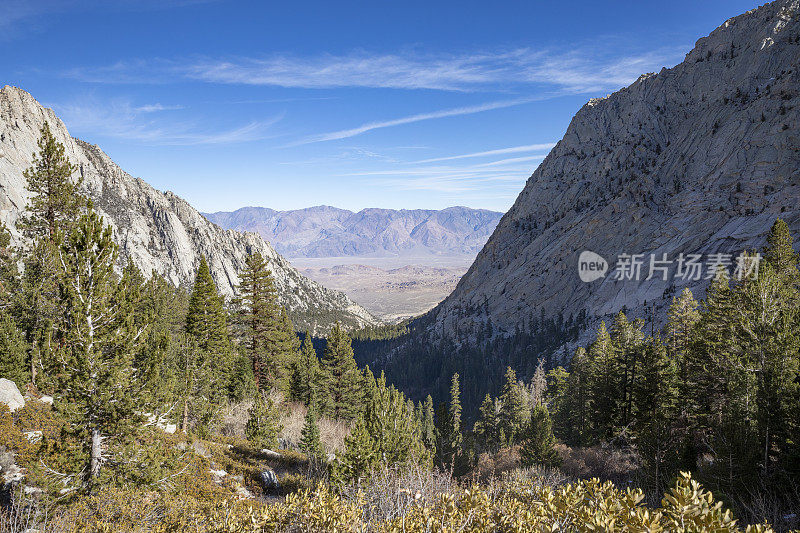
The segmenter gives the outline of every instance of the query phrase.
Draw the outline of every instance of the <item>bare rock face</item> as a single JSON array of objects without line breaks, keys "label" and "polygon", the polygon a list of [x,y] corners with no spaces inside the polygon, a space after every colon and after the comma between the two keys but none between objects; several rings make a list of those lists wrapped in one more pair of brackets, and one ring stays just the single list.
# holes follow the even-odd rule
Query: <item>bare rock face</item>
[{"label": "bare rock face", "polygon": [[[701,297],[709,280],[688,280],[675,276],[676,263],[672,263],[667,282],[659,275],[647,281],[650,254],[676,261],[680,253],[702,254],[705,264],[710,253],[731,253],[762,248],[770,226],[779,216],[787,222],[797,238],[800,234],[800,9],[797,0],[779,0],[729,20],[705,38],[700,39],[681,64],[654,74],[644,74],[634,84],[602,99],[592,99],[575,115],[564,136],[530,178],[510,211],[504,217],[452,295],[430,313],[428,334],[435,339],[452,338],[455,331],[475,331],[490,321],[499,335],[528,330],[534,317],[577,316],[583,311],[596,321],[623,309],[641,317],[652,304],[661,306],[660,317],[673,294],[687,287]],[[583,250],[593,251],[609,261],[609,274],[589,284],[578,279],[578,257]],[[645,254],[640,281],[614,279],[620,254]]]},{"label": "bare rock face", "polygon": [[13,412],[25,406],[25,401],[16,384],[12,381],[5,378],[0,378],[0,403],[7,405],[10,411]]},{"label": "bare rock face", "polygon": [[94,202],[96,209],[114,229],[115,240],[120,246],[121,258],[131,258],[145,274],[157,272],[179,286],[192,283],[201,254],[206,256],[213,277],[221,292],[227,296],[233,295],[248,254],[258,251],[267,260],[276,282],[281,302],[290,312],[296,327],[318,333],[325,332],[336,319],[349,326],[359,326],[377,322],[371,314],[338,291],[329,290],[304,277],[257,234],[224,230],[206,219],[185,201],[171,192],[158,191],[142,180],[131,176],[118,167],[100,148],[71,137],[63,123],[51,109],[44,108],[28,93],[18,88],[7,86],[0,90],[0,220],[11,227],[17,244],[25,244],[22,236],[13,227],[26,205],[30,197],[22,171],[30,166],[42,125],[47,120],[56,139],[64,145],[67,155],[84,179],[84,191]]}]

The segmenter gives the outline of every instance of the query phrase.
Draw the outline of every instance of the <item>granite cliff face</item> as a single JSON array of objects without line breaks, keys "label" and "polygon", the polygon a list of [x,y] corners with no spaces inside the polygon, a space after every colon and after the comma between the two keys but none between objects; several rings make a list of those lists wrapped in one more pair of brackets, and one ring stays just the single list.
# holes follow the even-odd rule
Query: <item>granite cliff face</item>
[{"label": "granite cliff face", "polygon": [[[453,332],[478,331],[490,320],[496,335],[529,330],[533,317],[562,315],[566,318],[585,310],[591,322],[625,309],[639,317],[654,303],[660,316],[674,293],[688,287],[701,297],[708,280],[685,280],[675,275],[676,263],[671,265],[667,282],[659,276],[647,281],[650,253],[675,261],[680,253],[689,254],[731,253],[762,248],[768,229],[777,217],[785,218],[796,236],[800,236],[800,23],[798,0],[779,0],[729,20],[705,38],[700,39],[681,64],[654,74],[645,74],[628,87],[606,97],[589,101],[574,117],[564,136],[530,178],[510,211],[504,217],[454,292],[428,315],[427,332],[434,339],[453,338]],[[608,259],[609,274],[588,284],[578,277],[578,256],[587,249]],[[640,280],[615,280],[613,275],[619,254],[645,254]]]},{"label": "granite cliff face", "polygon": [[192,283],[200,256],[205,255],[216,283],[223,294],[231,297],[239,281],[239,273],[248,254],[259,251],[268,261],[278,288],[281,302],[290,312],[297,327],[322,333],[336,320],[352,326],[375,323],[375,317],[340,292],[327,289],[303,276],[257,234],[225,230],[210,222],[184,200],[170,192],[158,191],[142,180],[125,173],[98,147],[71,137],[65,126],[52,110],[44,108],[30,94],[20,89],[8,86],[0,89],[0,219],[10,226],[18,244],[24,244],[22,236],[14,229],[15,222],[27,204],[29,197],[23,172],[31,163],[42,124],[47,120],[57,140],[65,145],[67,155],[83,177],[85,193],[94,201],[97,210],[112,227],[123,258],[131,258],[144,273],[157,272],[177,285]]},{"label": "granite cliff face", "polygon": [[232,212],[221,212],[205,214],[207,218],[225,228],[257,232],[274,246],[279,252],[288,256],[310,258],[356,256],[383,257],[403,256],[412,257],[431,255],[474,256],[484,244],[502,216],[499,212],[461,207],[452,207],[441,210],[398,210],[370,208],[357,212],[326,206],[317,206],[299,210],[281,211],[257,207],[245,207]]}]

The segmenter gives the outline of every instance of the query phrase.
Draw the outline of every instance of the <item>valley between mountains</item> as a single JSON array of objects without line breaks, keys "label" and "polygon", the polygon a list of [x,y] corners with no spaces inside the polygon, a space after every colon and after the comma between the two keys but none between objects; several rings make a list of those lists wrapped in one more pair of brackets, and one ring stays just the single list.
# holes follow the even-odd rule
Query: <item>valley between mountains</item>
[{"label": "valley between mountains", "polygon": [[[100,147],[74,137],[57,114],[19,86],[0,88],[0,533],[286,533],[423,533],[658,532],[773,533],[800,529],[800,0],[777,0],[728,19],[696,42],[677,65],[627,77],[661,50],[595,65],[582,61],[577,47],[560,56],[539,48],[466,55],[404,52],[369,58],[368,53],[297,55],[207,57],[189,36],[222,48],[229,40],[246,49],[300,36],[304,48],[320,32],[327,46],[339,37],[371,38],[388,50],[397,23],[385,14],[414,6],[380,6],[379,16],[338,3],[326,24],[299,24],[274,6],[237,10],[211,2],[137,3],[135,15],[125,1],[114,5],[133,27],[166,28],[189,50],[183,59],[119,60],[106,67],[60,70],[55,80],[152,93],[175,90],[186,97],[227,94],[225,101],[192,102],[228,119],[232,109],[292,109],[319,128],[338,122],[348,107],[336,99],[348,93],[361,113],[389,107],[389,93],[445,99],[449,107],[297,138],[298,127],[279,114],[217,135],[137,126],[136,117],[187,110],[183,105],[115,103],[119,127],[83,107],[66,122],[93,126],[127,141],[162,139],[161,154],[179,145],[204,165],[207,145],[221,146],[212,159],[244,154],[320,185],[317,172],[356,158],[367,170],[334,174],[330,181],[389,186],[420,199],[435,189],[444,198],[489,200],[495,188],[522,187],[507,212],[456,206],[439,209],[344,209],[323,205],[283,211],[276,205],[203,213],[172,192],[159,190],[122,169]],[[536,96],[455,107],[455,100],[553,86],[565,98],[596,92],[599,77],[629,85],[580,106],[558,142],[442,152],[458,129],[436,129],[447,120],[506,117],[470,134],[500,138]],[[436,28],[452,40],[476,37],[458,24],[513,30],[515,10],[454,5]],[[67,40],[42,29],[35,36],[66,52],[88,45],[99,55],[119,37],[79,20]],[[119,22],[98,6],[0,6],[0,31],[13,30],[42,10],[86,9],[100,20]],[[612,11],[615,17],[664,16],[665,34],[703,14],[667,3]],[[304,194],[292,179],[270,178],[261,198]],[[443,144],[437,149],[394,136],[401,126],[428,128],[421,138]],[[211,172],[217,195],[230,175],[257,167],[248,163]],[[511,166],[541,160],[522,185]],[[588,32],[570,5],[549,8]],[[383,140],[381,153],[348,144],[366,137]],[[525,19],[524,36],[552,29]],[[241,100],[253,90],[281,98]],[[149,47],[175,49],[175,44],[154,40]],[[337,121],[313,111],[334,108]],[[237,19],[234,33],[219,21]],[[612,42],[593,32],[595,46]],[[704,9],[729,13],[711,1]]]}]

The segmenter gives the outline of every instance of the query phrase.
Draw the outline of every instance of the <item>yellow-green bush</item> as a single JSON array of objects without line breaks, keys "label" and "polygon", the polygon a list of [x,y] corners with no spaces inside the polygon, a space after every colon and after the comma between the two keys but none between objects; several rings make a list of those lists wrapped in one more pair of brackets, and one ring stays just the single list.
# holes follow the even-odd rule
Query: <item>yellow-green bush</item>
[{"label": "yellow-green bush", "polygon": [[[619,490],[609,482],[602,483],[596,479],[574,483],[555,488],[528,481],[512,481],[500,487],[473,487],[442,494],[433,505],[414,505],[404,515],[391,518],[370,528],[385,533],[418,532],[512,532],[516,533],[566,531],[590,532],[607,531],[693,532],[706,531],[723,533],[741,531],[728,511],[688,475],[684,474],[664,499],[660,508],[651,510],[643,504],[644,494],[639,490]],[[164,522],[157,531],[172,531],[192,525],[199,531],[217,533],[247,532],[252,533],[287,531],[346,532],[366,530],[361,519],[364,515],[363,498],[344,499],[321,484],[316,489],[288,495],[283,503],[256,508],[238,503],[225,502],[202,509],[182,522]],[[766,526],[748,526],[745,531],[754,532],[772,531]]]}]

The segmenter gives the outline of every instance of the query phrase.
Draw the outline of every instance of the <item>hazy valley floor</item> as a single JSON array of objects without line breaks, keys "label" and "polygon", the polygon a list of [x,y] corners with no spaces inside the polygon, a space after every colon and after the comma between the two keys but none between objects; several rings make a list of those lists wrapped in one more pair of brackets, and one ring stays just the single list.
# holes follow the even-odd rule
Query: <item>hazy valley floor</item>
[{"label": "hazy valley floor", "polygon": [[326,287],[339,290],[380,318],[392,322],[419,315],[431,309],[451,293],[473,258],[458,256],[428,256],[411,258],[405,257],[374,258],[360,257],[307,258],[291,258],[292,262],[304,275]]}]

